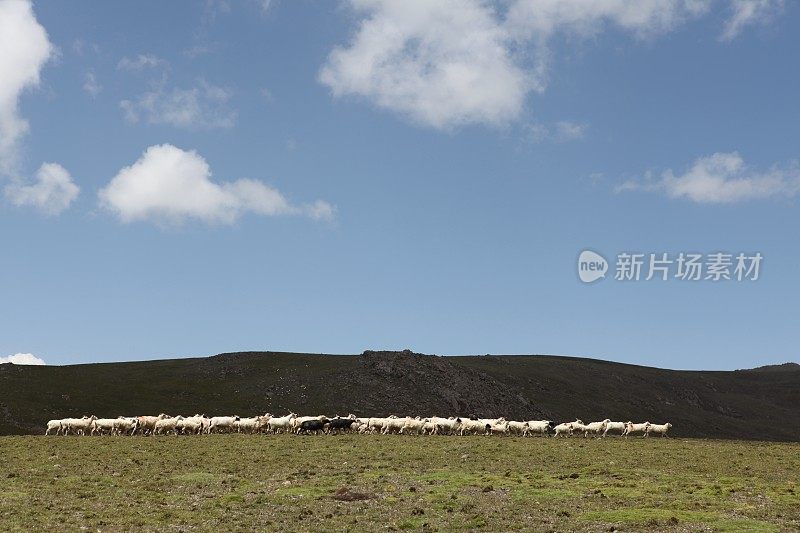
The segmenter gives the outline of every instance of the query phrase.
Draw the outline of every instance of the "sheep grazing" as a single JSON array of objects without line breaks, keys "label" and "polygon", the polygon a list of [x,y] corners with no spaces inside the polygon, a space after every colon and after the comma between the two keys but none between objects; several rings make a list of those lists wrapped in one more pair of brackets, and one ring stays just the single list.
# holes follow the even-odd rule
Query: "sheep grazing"
[{"label": "sheep grazing", "polygon": [[634,423],[629,420],[626,424],[626,428],[624,434],[625,437],[638,434],[645,436],[650,425],[650,422],[640,423]]},{"label": "sheep grazing", "polygon": [[572,423],[562,423],[554,426],[554,438],[561,436],[567,437],[572,435],[573,430]]},{"label": "sheep grazing", "polygon": [[606,425],[606,427],[603,433],[603,437],[604,437],[611,432],[618,432],[620,436],[625,434],[626,427],[626,423],[622,422],[615,422],[609,421]]},{"label": "sheep grazing", "polygon": [[121,416],[114,420],[112,435],[133,435],[136,431],[138,427],[138,418],[134,417],[123,417]]},{"label": "sheep grazing", "polygon": [[114,429],[114,424],[117,419],[109,419],[103,418],[94,420],[91,424],[90,435],[100,434],[112,434]]},{"label": "sheep grazing", "polygon": [[221,432],[230,433],[235,431],[235,425],[240,420],[240,416],[223,416],[219,417],[211,417],[207,433],[223,433]]},{"label": "sheep grazing", "polygon": [[296,413],[289,413],[291,414],[281,417],[271,417],[268,422],[267,426],[269,431],[273,433],[287,432],[291,431],[294,426],[294,422],[297,417]]},{"label": "sheep grazing", "polygon": [[45,435],[109,435],[113,436],[204,435],[217,433],[262,434],[290,433],[304,435],[321,433],[331,435],[342,433],[388,435],[469,435],[529,437],[534,435],[568,437],[578,434],[606,437],[609,433],[627,437],[633,435],[666,437],[672,427],[671,423],[662,424],[623,422],[614,422],[610,419],[584,424],[581,419],[557,424],[549,420],[533,420],[523,421],[509,420],[504,417],[492,418],[480,418],[473,414],[468,417],[411,416],[359,417],[351,413],[346,417],[336,415],[330,418],[324,415],[302,416],[292,413],[282,416],[274,416],[268,413],[251,417],[227,416],[207,417],[204,413],[186,417],[180,415],[172,416],[162,413],[157,416],[102,418],[93,415],[76,418],[52,419],[46,423]]},{"label": "sheep grazing", "polygon": [[592,422],[585,426],[584,436],[588,436],[589,432],[597,436],[605,433],[606,428],[608,423],[612,422],[610,419],[606,419],[600,422]]},{"label": "sheep grazing", "polygon": [[418,416],[413,418],[407,417],[403,426],[399,431],[399,433],[404,434],[415,434],[417,435],[422,434],[427,419],[423,419]]},{"label": "sheep grazing", "polygon": [[337,416],[329,420],[328,425],[328,434],[335,434],[338,432],[345,432],[349,431],[354,428],[354,425],[358,425],[360,423],[354,418],[342,418],[337,415]]},{"label": "sheep grazing", "polygon": [[461,422],[461,418],[453,417],[444,418],[442,417],[431,417],[432,434],[451,434],[458,430],[458,426]]},{"label": "sheep grazing", "polygon": [[157,416],[138,416],[138,425],[137,432],[140,432],[144,435],[151,435],[155,429],[156,424],[158,421],[168,417],[169,416],[163,413]]},{"label": "sheep grazing", "polygon": [[174,417],[169,417],[158,420],[155,425],[153,432],[153,434],[171,434],[178,435],[178,431],[177,429],[178,425],[183,419],[181,415]]},{"label": "sheep grazing", "polygon": [[575,421],[570,423],[570,428],[571,430],[570,435],[574,434],[575,432],[579,433],[583,433],[585,438],[588,434],[588,429],[586,425],[579,419]]},{"label": "sheep grazing", "polygon": [[667,423],[663,424],[649,424],[645,432],[645,437],[649,437],[651,434],[658,435],[663,437],[667,437],[668,430],[672,427],[672,423]]},{"label": "sheep grazing", "polygon": [[69,418],[62,420],[62,426],[63,434],[66,435],[74,432],[76,435],[85,435],[90,434],[92,423],[98,418],[93,415],[91,417],[87,416],[83,416],[82,418]]},{"label": "sheep grazing", "polygon": [[258,432],[260,428],[261,416],[257,416],[255,417],[241,418],[234,423],[234,428],[237,433],[247,433],[252,434]]},{"label": "sheep grazing", "polygon": [[458,424],[458,434],[464,436],[462,435],[479,434],[485,434],[487,430],[487,425],[479,420],[465,419],[457,419],[461,421]]},{"label": "sheep grazing", "polygon": [[521,435],[525,436],[528,431],[529,431],[528,422],[510,421],[509,420],[508,425],[509,433],[512,434]]},{"label": "sheep grazing", "polygon": [[531,420],[524,423],[527,425],[526,429],[523,433],[523,436],[527,436],[535,434],[547,435],[554,426],[553,422],[548,420]]},{"label": "sheep grazing", "polygon": [[50,435],[51,431],[56,435],[62,434],[62,427],[64,420],[60,419],[56,419],[48,421],[45,433],[45,435]]}]

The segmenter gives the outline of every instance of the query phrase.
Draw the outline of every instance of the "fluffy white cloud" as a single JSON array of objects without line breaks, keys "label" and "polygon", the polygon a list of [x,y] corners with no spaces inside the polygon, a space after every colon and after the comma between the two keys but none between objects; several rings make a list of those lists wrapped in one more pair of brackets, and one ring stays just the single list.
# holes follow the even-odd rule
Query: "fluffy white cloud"
[{"label": "fluffy white cloud", "polygon": [[199,129],[230,128],[235,124],[237,113],[229,109],[227,103],[231,96],[230,90],[201,81],[198,86],[188,89],[175,88],[168,90],[161,88],[146,93],[134,101],[124,100],[119,103],[124,112],[126,120],[133,123],[138,122],[143,114],[149,124],[164,124],[187,129]]},{"label": "fluffy white cloud", "polygon": [[160,67],[168,65],[167,61],[151,54],[140,54],[134,58],[123,57],[119,62],[117,66],[117,70],[122,70],[138,72],[150,68]]},{"label": "fluffy white cloud", "polygon": [[748,168],[740,155],[735,152],[730,153],[718,153],[697,159],[691,168],[682,174],[676,175],[671,169],[662,173],[660,178],[626,182],[617,187],[617,191],[627,191],[638,190],[663,192],[672,198],[683,198],[699,203],[733,203],[742,201],[772,197],[792,197],[800,193],[800,168],[796,162],[784,168],[774,167],[768,171],[760,172]]},{"label": "fluffy white cloud", "polygon": [[37,21],[30,2],[26,0],[1,0],[0,6],[0,174],[10,175],[16,171],[18,144],[20,139],[28,130],[28,123],[19,115],[18,102],[21,93],[27,88],[35,87],[39,84],[41,68],[55,52],[45,30]]},{"label": "fluffy white cloud", "polygon": [[18,353],[5,357],[0,357],[0,364],[8,363],[12,363],[18,365],[46,365],[46,362],[42,359],[32,354],[28,353]]},{"label": "fluffy white cloud", "polygon": [[[39,86],[41,68],[55,53],[46,31],[38,22],[29,0],[0,0],[0,177],[12,178],[10,183],[3,188],[6,196],[16,206],[32,206],[48,214],[57,214],[67,208],[78,195],[79,190],[63,167],[52,162],[41,166],[32,184],[20,176],[17,168],[21,138],[28,132],[29,124],[19,113],[19,97],[25,89]],[[90,72],[85,88],[89,91],[101,89]]]},{"label": "fluffy white cloud", "polygon": [[[378,106],[404,115],[419,123],[439,129],[448,129],[466,124],[499,125],[518,118],[530,91],[545,91],[552,56],[548,41],[556,34],[588,38],[611,26],[632,34],[637,38],[651,38],[672,30],[687,21],[704,15],[715,4],[714,0],[508,0],[502,3],[483,0],[348,0],[360,20],[350,44],[333,48],[319,74],[319,81],[330,88],[335,97],[350,95],[360,97]],[[734,36],[745,25],[763,16],[783,0],[734,0],[735,14],[727,24],[726,35]]]},{"label": "fluffy white cloud", "polygon": [[719,39],[725,41],[729,41],[737,37],[746,26],[759,23],[764,23],[774,16],[776,12],[783,8],[784,0],[731,0],[731,6],[733,11],[731,17],[726,21],[723,32]]},{"label": "fluffy white cloud", "polygon": [[494,10],[484,2],[476,0],[405,0],[398,2],[391,0],[350,0],[353,7],[364,17],[354,38],[348,47],[335,47],[319,75],[320,81],[331,88],[334,96],[353,95],[364,97],[381,107],[404,114],[418,122],[438,128],[446,128],[471,123],[501,124],[516,117],[521,110],[530,84],[524,71],[512,61],[505,31],[499,24]]},{"label": "fluffy white cloud", "polygon": [[133,165],[123,168],[99,194],[100,203],[125,222],[148,220],[160,223],[181,223],[188,219],[196,219],[211,223],[231,223],[247,212],[268,216],[283,215],[305,215],[315,219],[326,219],[333,216],[334,208],[323,200],[303,205],[292,205],[280,192],[259,181],[248,179],[240,179],[232,182],[216,183],[211,180],[211,170],[205,159],[194,151],[186,151],[169,144],[150,146]]},{"label": "fluffy white cloud", "polygon": [[10,184],[5,187],[5,193],[12,203],[18,206],[28,206],[33,207],[46,214],[57,215],[69,207],[79,194],[79,188],[73,181],[69,173],[60,165],[53,163],[45,163],[39,168],[34,183],[30,184],[18,179],[13,180]]}]

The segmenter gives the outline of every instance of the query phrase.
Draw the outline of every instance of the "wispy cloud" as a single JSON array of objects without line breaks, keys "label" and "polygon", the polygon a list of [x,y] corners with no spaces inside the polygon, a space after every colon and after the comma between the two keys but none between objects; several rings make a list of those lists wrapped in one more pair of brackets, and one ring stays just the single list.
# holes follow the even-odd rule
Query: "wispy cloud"
[{"label": "wispy cloud", "polygon": [[166,60],[151,54],[140,54],[133,58],[124,57],[117,63],[117,69],[120,70],[137,72],[149,69],[162,67],[166,67],[170,64]]},{"label": "wispy cloud", "polygon": [[255,0],[258,6],[261,10],[261,12],[265,14],[269,12],[276,2],[273,0]]},{"label": "wispy cloud", "polygon": [[75,54],[79,56],[83,56],[87,51],[91,52],[95,54],[99,54],[101,50],[98,44],[94,43],[88,43],[80,38],[78,38],[73,41],[71,46],[72,50]]},{"label": "wispy cloud", "polygon": [[213,85],[201,80],[196,86],[187,89],[177,88],[168,89],[161,87],[145,93],[135,100],[124,100],[119,103],[128,122],[136,123],[143,119],[150,124],[163,124],[188,129],[201,129],[230,128],[236,123],[237,112],[227,106],[232,94],[229,89]]},{"label": "wispy cloud", "polygon": [[774,197],[793,197],[800,193],[800,166],[796,161],[784,166],[775,166],[765,171],[760,171],[749,168],[737,152],[717,153],[697,159],[693,165],[683,174],[675,174],[671,169],[664,171],[657,179],[649,172],[643,179],[627,181],[616,187],[616,192],[637,191],[662,192],[671,198],[682,198],[698,203],[713,204],[732,203]]},{"label": "wispy cloud", "polygon": [[93,98],[97,97],[103,88],[99,83],[94,72],[90,71],[86,73],[83,89]]},{"label": "wispy cloud", "polygon": [[275,98],[272,92],[267,88],[263,88],[259,91],[265,103],[271,104],[275,102]]},{"label": "wispy cloud", "polygon": [[203,33],[207,33],[209,29],[216,21],[220,15],[226,15],[231,12],[231,3],[227,0],[205,0],[202,13],[200,32]]},{"label": "wispy cloud", "polygon": [[533,143],[539,143],[548,141],[555,142],[567,142],[583,139],[588,128],[588,124],[569,121],[558,121],[551,126],[539,123],[530,124],[525,127],[527,140]]},{"label": "wispy cloud", "polygon": [[729,41],[737,37],[747,26],[755,24],[763,24],[770,21],[784,6],[784,0],[731,0],[731,5],[732,13],[726,22],[722,33],[719,40],[725,41]]},{"label": "wispy cloud", "polygon": [[190,59],[195,59],[199,57],[203,56],[215,51],[218,46],[216,43],[198,43],[187,48],[182,51],[183,55]]}]

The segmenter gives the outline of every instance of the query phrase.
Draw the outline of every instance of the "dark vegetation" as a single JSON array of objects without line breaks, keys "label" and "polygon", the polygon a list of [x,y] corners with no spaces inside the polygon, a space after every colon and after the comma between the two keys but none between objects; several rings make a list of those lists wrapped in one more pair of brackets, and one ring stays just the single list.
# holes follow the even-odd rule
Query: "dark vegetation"
[{"label": "dark vegetation", "polygon": [[674,371],[581,358],[546,356],[491,356],[439,357],[403,352],[365,352],[357,357],[265,352],[232,353],[203,358],[43,367],[0,364],[0,434],[41,433],[48,419],[91,414],[107,417],[165,413],[172,414],[284,414],[290,410],[301,414],[414,415],[476,415],[484,417],[504,416],[515,419],[602,420],[672,422],[675,436],[800,441],[800,365],[792,364],[729,372]]}]

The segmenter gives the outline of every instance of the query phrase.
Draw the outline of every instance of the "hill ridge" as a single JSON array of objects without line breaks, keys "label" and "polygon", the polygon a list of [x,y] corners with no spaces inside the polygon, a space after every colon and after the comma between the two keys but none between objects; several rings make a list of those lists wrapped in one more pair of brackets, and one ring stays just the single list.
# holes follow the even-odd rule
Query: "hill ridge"
[{"label": "hill ridge", "polygon": [[61,366],[0,365],[0,434],[39,433],[48,419],[87,414],[110,416],[159,413],[186,414],[201,412],[220,414],[282,413],[286,412],[371,415],[452,415],[505,416],[520,419],[545,418],[555,420],[631,420],[673,423],[676,436],[800,441],[800,368],[780,364],[781,370],[693,371],[669,370],[573,356],[434,356],[405,351],[366,351],[359,355],[336,355],[278,352],[229,352],[207,357]]}]

